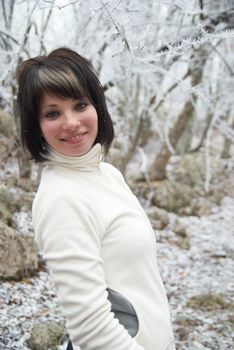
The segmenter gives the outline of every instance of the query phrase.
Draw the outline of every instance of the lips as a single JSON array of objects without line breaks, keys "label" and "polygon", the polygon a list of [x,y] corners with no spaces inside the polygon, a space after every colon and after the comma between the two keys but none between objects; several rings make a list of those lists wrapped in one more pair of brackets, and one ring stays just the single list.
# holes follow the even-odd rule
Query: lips
[{"label": "lips", "polygon": [[84,133],[80,133],[77,135],[70,136],[65,138],[61,138],[61,141],[64,142],[72,144],[79,142],[80,142],[87,133],[88,132],[82,132]]}]

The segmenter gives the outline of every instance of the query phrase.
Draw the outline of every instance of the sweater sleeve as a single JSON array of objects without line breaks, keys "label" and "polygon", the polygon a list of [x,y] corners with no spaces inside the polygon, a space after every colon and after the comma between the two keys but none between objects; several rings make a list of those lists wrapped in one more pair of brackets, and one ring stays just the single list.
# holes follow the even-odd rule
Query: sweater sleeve
[{"label": "sweater sleeve", "polygon": [[34,223],[36,236],[36,240],[40,241],[44,257],[48,264],[57,291],[60,304],[67,321],[67,327],[72,341],[75,346],[80,346],[82,350],[144,350],[119,322],[111,311],[111,305],[107,298],[105,278],[101,253],[101,242],[96,221],[86,206],[80,203],[74,203],[67,194],[61,194],[53,197],[53,200],[41,203],[35,208]]}]

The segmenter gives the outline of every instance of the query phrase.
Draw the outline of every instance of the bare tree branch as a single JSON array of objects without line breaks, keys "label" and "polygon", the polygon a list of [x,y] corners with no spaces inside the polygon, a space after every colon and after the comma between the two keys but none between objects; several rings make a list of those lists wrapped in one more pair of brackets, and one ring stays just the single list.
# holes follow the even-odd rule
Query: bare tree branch
[{"label": "bare tree branch", "polygon": [[54,0],[52,2],[52,6],[50,8],[46,17],[46,20],[44,25],[42,29],[40,40],[40,52],[42,52],[46,53],[46,49],[44,45],[44,38],[49,22],[50,19],[52,14],[53,8]]},{"label": "bare tree branch", "polygon": [[20,45],[18,41],[19,40],[16,40],[13,36],[8,33],[4,32],[1,30],[0,31],[0,35],[3,36],[4,36],[13,41],[15,44]]},{"label": "bare tree branch", "polygon": [[227,61],[220,51],[216,48],[218,47],[216,47],[210,43],[210,45],[214,51],[218,54],[221,59],[222,60],[229,71],[232,77],[233,75],[234,77],[234,72],[232,68]]},{"label": "bare tree branch", "polygon": [[106,11],[108,16],[113,24],[117,32],[117,34],[121,36],[123,43],[124,41],[125,46],[129,52],[131,51],[130,48],[130,46],[126,37],[126,35],[125,31],[123,27],[119,28],[119,27],[116,22],[109,10],[105,2],[104,4],[102,0],[101,2]]},{"label": "bare tree branch", "polygon": [[[177,80],[164,94],[163,96],[154,109],[154,112],[156,112],[164,101],[165,101],[165,99],[169,94],[172,91],[178,86],[179,82]],[[190,74],[190,73],[189,69],[181,79],[181,81],[185,80]]]},{"label": "bare tree branch", "polygon": [[5,0],[2,0],[2,6],[3,12],[3,16],[5,24],[5,27],[8,28],[7,17],[5,4]]},{"label": "bare tree branch", "polygon": [[10,3],[10,8],[8,22],[8,30],[10,30],[12,25],[13,14],[14,12],[15,0],[11,0]]},{"label": "bare tree branch", "polygon": [[3,83],[10,72],[14,66],[18,61],[20,56],[21,51],[23,50],[27,41],[31,26],[31,20],[33,13],[37,6],[39,2],[39,0],[37,0],[34,5],[29,15],[26,27],[23,37],[23,39],[21,43],[15,56],[15,60],[14,58],[6,71],[5,71],[0,79],[0,83]]}]

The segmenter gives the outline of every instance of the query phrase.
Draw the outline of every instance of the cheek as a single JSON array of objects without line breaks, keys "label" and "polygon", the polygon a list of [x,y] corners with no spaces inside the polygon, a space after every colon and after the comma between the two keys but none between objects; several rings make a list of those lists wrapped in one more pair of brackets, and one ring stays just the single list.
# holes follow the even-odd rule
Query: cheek
[{"label": "cheek", "polygon": [[97,134],[98,126],[98,117],[95,109],[95,112],[92,113],[87,116],[86,121],[86,123],[90,126],[88,127],[92,127],[92,128]]},{"label": "cheek", "polygon": [[55,124],[53,123],[49,123],[45,121],[44,123],[43,121],[40,125],[41,130],[43,135],[46,139],[50,137],[51,136],[52,136],[56,133],[56,129],[57,129]]}]

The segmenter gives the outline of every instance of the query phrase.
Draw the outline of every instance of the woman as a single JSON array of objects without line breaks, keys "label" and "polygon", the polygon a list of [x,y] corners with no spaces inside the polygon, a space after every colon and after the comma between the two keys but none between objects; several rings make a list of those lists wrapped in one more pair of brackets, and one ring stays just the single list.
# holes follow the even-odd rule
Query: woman
[{"label": "woman", "polygon": [[68,331],[74,348],[79,345],[83,350],[174,350],[174,344],[170,321],[168,303],[157,265],[155,235],[146,216],[137,199],[131,192],[119,171],[108,163],[101,161],[102,151],[107,150],[113,139],[113,128],[111,119],[107,109],[103,91],[89,61],[70,49],[61,48],[53,51],[47,56],[35,57],[24,62],[19,69],[19,84],[18,101],[23,143],[36,161],[46,162],[39,187],[33,203],[33,222],[35,233],[35,239],[47,262],[53,278],[63,312],[66,318]]}]

